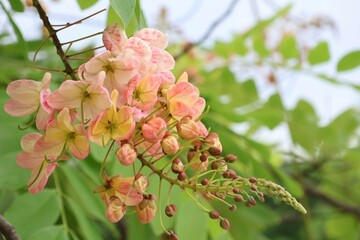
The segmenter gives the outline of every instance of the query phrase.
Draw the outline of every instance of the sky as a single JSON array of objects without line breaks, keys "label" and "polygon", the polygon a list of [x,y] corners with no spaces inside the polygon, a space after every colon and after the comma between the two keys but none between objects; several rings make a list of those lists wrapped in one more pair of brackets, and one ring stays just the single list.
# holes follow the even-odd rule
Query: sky
[{"label": "sky", "polygon": [[[216,39],[229,40],[233,33],[244,31],[256,22],[257,18],[269,17],[274,13],[274,9],[292,3],[293,5],[292,15],[301,18],[306,18],[318,15],[331,17],[336,25],[336,30],[324,35],[325,40],[329,42],[332,55],[329,65],[316,67],[314,71],[325,72],[329,75],[338,76],[335,70],[337,61],[346,53],[356,49],[360,49],[360,16],[359,12],[360,6],[360,0],[304,0],[300,1],[280,0],[239,0],[230,14],[214,31],[204,44],[211,45]],[[352,89],[344,86],[332,85],[305,75],[290,75],[286,78],[292,79],[282,83],[280,87],[285,105],[291,108],[302,98],[312,102],[323,124],[327,124],[344,110],[350,107],[360,108],[360,94]],[[142,0],[141,4],[150,27],[155,25],[161,8],[166,7],[171,25],[175,26],[191,41],[195,41],[201,38],[211,24],[225,11],[232,0],[150,0]],[[95,5],[85,11],[80,10],[75,0],[43,0],[47,7],[50,20],[54,23],[61,23],[75,21],[108,6],[108,0],[101,0]],[[60,37],[64,42],[73,39],[102,30],[105,25],[106,14],[102,13],[80,25],[60,33]],[[23,14],[15,14],[14,18],[21,28],[26,38],[30,39],[36,37],[40,33],[38,17],[36,11],[29,11]],[[339,75],[340,78],[360,84],[360,70]],[[250,2],[256,2],[258,7],[258,16],[254,16]],[[6,20],[3,14],[0,18],[0,26],[4,26]],[[170,39],[171,42],[178,39]]]}]

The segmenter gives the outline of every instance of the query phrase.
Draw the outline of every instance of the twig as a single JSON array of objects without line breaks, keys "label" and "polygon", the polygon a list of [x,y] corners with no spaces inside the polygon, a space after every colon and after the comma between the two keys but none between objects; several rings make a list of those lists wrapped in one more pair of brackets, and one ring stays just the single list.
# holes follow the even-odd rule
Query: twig
[{"label": "twig", "polygon": [[0,233],[4,236],[6,240],[18,240],[20,239],[16,232],[14,227],[1,215],[0,216]]},{"label": "twig", "polygon": [[39,16],[43,22],[44,26],[48,31],[50,36],[52,39],[57,51],[57,53],[60,57],[65,67],[65,68],[64,72],[72,77],[73,80],[77,79],[74,69],[71,66],[66,57],[66,55],[63,50],[61,46],[62,46],[59,39],[57,35],[57,30],[54,29],[50,22],[46,13],[43,8],[39,2],[39,0],[33,0],[33,5],[37,10]]},{"label": "twig", "polygon": [[218,25],[220,25],[231,13],[235,8],[236,4],[241,0],[232,0],[225,12],[214,21],[210,26],[203,36],[197,41],[189,44],[185,47],[183,49],[178,55],[174,56],[175,61],[176,60],[187,53],[193,48],[200,45],[208,39]]},{"label": "twig", "polygon": [[338,201],[334,199],[322,192],[321,192],[313,187],[304,185],[304,188],[305,192],[311,196],[315,197],[332,206],[346,213],[352,214],[353,215],[357,218],[360,219],[360,208],[358,208],[354,206],[348,205],[342,202]]}]

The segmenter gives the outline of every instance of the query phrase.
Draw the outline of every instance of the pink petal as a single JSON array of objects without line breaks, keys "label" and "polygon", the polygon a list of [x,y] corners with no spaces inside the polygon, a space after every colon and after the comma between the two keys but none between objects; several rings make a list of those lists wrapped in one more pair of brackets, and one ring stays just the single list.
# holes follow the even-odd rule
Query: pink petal
[{"label": "pink petal", "polygon": [[17,80],[12,82],[8,85],[8,86],[6,90],[7,94],[21,103],[38,105],[39,94],[41,86],[41,83],[33,80]]},{"label": "pink petal", "polygon": [[124,42],[127,38],[125,31],[121,28],[119,26],[117,23],[109,25],[105,30],[104,29],[102,40],[104,44],[105,48],[113,53],[118,53],[119,51],[118,47]]},{"label": "pink petal", "polygon": [[45,160],[43,159],[45,159],[43,155],[37,153],[33,153],[27,152],[21,151],[23,152],[20,152],[16,159],[16,161],[19,166],[23,168],[30,169],[30,170],[35,168]]},{"label": "pink petal", "polygon": [[135,37],[130,37],[125,43],[125,48],[127,48],[131,49],[135,51],[136,56],[145,61],[146,61],[150,60],[151,56],[151,49],[149,45],[146,42],[139,38]]},{"label": "pink petal", "polygon": [[41,134],[37,133],[30,133],[23,136],[20,143],[23,150],[27,152],[33,152],[35,144],[42,136]]},{"label": "pink petal", "polygon": [[30,114],[36,111],[38,107],[38,104],[35,105],[32,103],[31,102],[28,104],[21,103],[14,99],[10,99],[5,103],[4,108],[5,112],[12,116],[16,117],[25,116]]},{"label": "pink petal", "polygon": [[28,189],[30,193],[35,194],[41,191],[45,186],[47,182],[49,177],[54,170],[58,165],[55,163],[50,164],[46,162],[44,162],[43,166],[39,165],[40,166],[34,169],[33,169],[31,177],[27,183],[32,185]]},{"label": "pink petal", "polygon": [[160,31],[156,29],[147,28],[143,28],[138,32],[134,34],[134,36],[140,38],[145,41],[149,43],[152,47],[157,47],[163,49],[165,49],[168,43],[168,39],[166,35]]}]

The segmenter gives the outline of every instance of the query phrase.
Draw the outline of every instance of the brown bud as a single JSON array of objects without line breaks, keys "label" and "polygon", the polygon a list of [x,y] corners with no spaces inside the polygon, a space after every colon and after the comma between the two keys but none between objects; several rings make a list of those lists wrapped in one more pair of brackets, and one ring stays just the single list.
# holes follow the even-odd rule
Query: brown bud
[{"label": "brown bud", "polygon": [[233,212],[237,210],[237,209],[236,205],[232,204],[229,208],[229,210]]},{"label": "brown bud", "polygon": [[177,179],[180,181],[184,181],[186,178],[186,173],[184,172],[180,172],[178,175]]},{"label": "brown bud", "polygon": [[218,169],[219,165],[217,161],[213,162],[211,164],[211,169],[214,170]]},{"label": "brown bud", "polygon": [[248,203],[249,201],[251,205],[254,206],[256,205],[256,199],[255,201],[254,197],[250,196],[248,200]]},{"label": "brown bud", "polygon": [[173,217],[175,215],[176,211],[176,205],[172,204],[171,204],[167,206],[166,206],[165,210],[165,214],[169,217]]},{"label": "brown bud", "polygon": [[237,194],[241,191],[240,190],[239,188],[235,188],[231,191],[233,191],[233,193]]},{"label": "brown bud", "polygon": [[236,161],[237,161],[237,156],[236,156],[232,154],[227,154],[224,159],[225,159],[226,162],[232,163]]},{"label": "brown bud", "polygon": [[175,158],[172,163],[172,172],[176,173],[177,174],[183,171],[184,171],[184,166],[180,159],[179,158]]},{"label": "brown bud", "polygon": [[210,147],[208,151],[209,151],[209,153],[213,156],[217,156],[221,155],[221,150],[218,148],[214,147]]},{"label": "brown bud", "polygon": [[202,179],[201,182],[201,184],[204,186],[208,185],[209,181],[209,180],[205,178],[206,179]]},{"label": "brown bud", "polygon": [[208,155],[206,153],[202,153],[200,156],[200,161],[203,162],[207,161],[208,159]]},{"label": "brown bud", "polygon": [[253,191],[257,191],[257,186],[253,184],[251,186],[251,190]]},{"label": "brown bud", "polygon": [[239,195],[235,196],[234,200],[237,202],[242,202],[244,200],[242,196],[243,195]]},{"label": "brown bud", "polygon": [[249,179],[250,183],[256,183],[257,182],[257,178],[253,177],[252,177]]},{"label": "brown bud", "polygon": [[237,177],[237,175],[235,171],[231,169],[226,170],[229,172],[229,178],[233,179]]},{"label": "brown bud", "polygon": [[230,174],[229,170],[228,170],[224,172],[222,176],[225,178],[230,178]]},{"label": "brown bud", "polygon": [[230,227],[230,223],[228,219],[224,218],[220,220],[220,224],[221,228],[226,229],[224,230],[228,230]]},{"label": "brown bud", "polygon": [[187,154],[187,159],[189,163],[194,157],[196,153],[196,152],[197,151],[193,150],[190,149]]},{"label": "brown bud", "polygon": [[219,219],[220,215],[217,211],[213,210],[209,212],[209,217],[212,219]]}]

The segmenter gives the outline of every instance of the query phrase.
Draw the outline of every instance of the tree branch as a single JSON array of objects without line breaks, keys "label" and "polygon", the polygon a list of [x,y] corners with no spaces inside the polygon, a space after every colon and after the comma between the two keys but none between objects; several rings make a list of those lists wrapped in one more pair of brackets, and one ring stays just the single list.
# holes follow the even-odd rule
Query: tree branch
[{"label": "tree branch", "polygon": [[309,195],[319,199],[328,204],[340,210],[340,211],[354,215],[356,218],[360,219],[360,208],[358,208],[354,206],[348,205],[342,202],[338,201],[334,199],[322,192],[314,188],[315,187],[307,186],[305,184],[304,188],[305,192]]},{"label": "tree branch", "polygon": [[200,45],[208,39],[218,25],[222,23],[231,13],[235,8],[236,4],[241,0],[232,0],[225,12],[214,21],[210,26],[203,36],[197,41],[189,44],[184,47],[182,51],[178,55],[174,56],[175,61],[187,53],[192,49]]},{"label": "tree branch", "polygon": [[20,239],[16,232],[14,227],[8,222],[6,220],[1,214],[0,217],[0,233],[4,236],[6,240],[18,240]]},{"label": "tree branch", "polygon": [[52,39],[57,51],[57,53],[60,57],[66,69],[62,71],[71,76],[73,80],[76,80],[77,78],[75,74],[75,71],[71,66],[62,47],[62,45],[57,35],[57,30],[54,29],[50,22],[46,13],[43,8],[39,2],[39,0],[33,0],[33,5],[36,9],[39,15],[39,16],[43,22],[44,27],[48,30],[49,34]]}]

